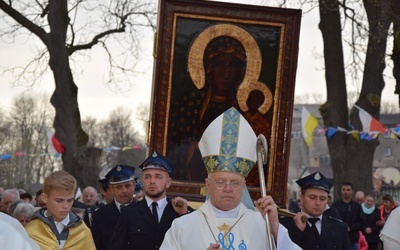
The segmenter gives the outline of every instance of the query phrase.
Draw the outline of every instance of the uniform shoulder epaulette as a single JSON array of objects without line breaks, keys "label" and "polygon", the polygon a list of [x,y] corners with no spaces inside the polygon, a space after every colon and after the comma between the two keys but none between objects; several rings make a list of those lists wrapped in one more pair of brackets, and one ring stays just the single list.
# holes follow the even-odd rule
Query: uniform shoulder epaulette
[{"label": "uniform shoulder epaulette", "polygon": [[284,216],[279,216],[279,221],[281,222],[285,222],[293,220],[293,218],[292,217]]},{"label": "uniform shoulder epaulette", "polygon": [[326,216],[328,219],[341,222],[344,223],[342,220],[332,216]]},{"label": "uniform shoulder epaulette", "polygon": [[110,204],[106,204],[101,206],[97,206],[94,208],[95,209],[90,212],[95,213],[96,213],[103,210],[108,208]]}]

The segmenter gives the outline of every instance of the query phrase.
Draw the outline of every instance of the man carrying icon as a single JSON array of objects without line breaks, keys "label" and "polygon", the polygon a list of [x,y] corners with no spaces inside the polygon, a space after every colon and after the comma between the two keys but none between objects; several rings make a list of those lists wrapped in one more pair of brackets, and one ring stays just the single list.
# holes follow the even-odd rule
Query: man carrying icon
[{"label": "man carrying icon", "polygon": [[[332,185],[328,179],[319,172],[315,173],[298,180],[295,182],[301,187],[300,200],[300,206],[302,211],[297,213],[294,218],[282,218],[281,222],[288,230],[291,239],[304,250],[322,249],[326,250],[333,249],[338,249],[345,250],[350,249],[350,243],[346,224],[339,220],[330,216],[324,215],[328,200],[328,195]],[[309,220],[301,220],[305,215]]]},{"label": "man carrying icon", "polygon": [[152,250],[159,249],[164,237],[166,231],[170,228],[172,221],[182,215],[188,214],[192,209],[187,207],[187,202],[184,198],[177,197],[173,199],[169,199],[166,195],[167,190],[172,182],[171,176],[173,169],[173,165],[170,160],[157,152],[153,152],[139,167],[143,172],[141,183],[142,183],[145,195],[143,200],[125,207],[122,211],[112,237],[108,249],[112,250],[116,249],[120,250],[129,249]]}]

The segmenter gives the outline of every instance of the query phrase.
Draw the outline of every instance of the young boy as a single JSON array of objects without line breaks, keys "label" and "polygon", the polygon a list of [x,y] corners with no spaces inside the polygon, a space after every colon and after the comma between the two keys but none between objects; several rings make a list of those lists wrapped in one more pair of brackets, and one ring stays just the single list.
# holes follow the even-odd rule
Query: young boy
[{"label": "young boy", "polygon": [[41,197],[46,204],[48,208],[43,208],[35,212],[30,223],[25,227],[30,237],[39,245],[41,249],[95,249],[95,247],[91,233],[86,225],[79,216],[70,211],[73,204],[75,192],[77,185],[75,178],[65,171],[57,171],[46,177],[44,181],[43,193]]}]

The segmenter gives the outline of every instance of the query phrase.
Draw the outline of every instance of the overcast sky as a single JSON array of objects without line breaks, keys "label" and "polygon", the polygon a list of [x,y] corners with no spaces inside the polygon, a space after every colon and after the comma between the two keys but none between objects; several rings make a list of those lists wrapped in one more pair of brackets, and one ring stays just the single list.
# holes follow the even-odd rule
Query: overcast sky
[{"label": "overcast sky", "polygon": [[[85,72],[81,75],[75,75],[74,79],[79,89],[78,100],[82,117],[90,115],[102,119],[107,117],[109,112],[118,106],[122,106],[130,108],[134,114],[134,109],[140,105],[149,103],[151,94],[152,62],[152,45],[153,34],[149,33],[148,39],[144,39],[142,44],[143,52],[141,61],[137,70],[145,73],[136,77],[134,86],[120,86],[124,91],[117,91],[104,84],[105,73],[101,68],[105,59],[93,53],[91,55],[92,60],[85,63]],[[321,59],[317,59],[313,56],[316,50],[321,56],[323,48],[321,33],[318,28],[318,22],[319,18],[318,9],[315,9],[310,13],[303,15],[301,26],[298,63],[295,95],[302,95],[312,93],[319,93],[326,97],[326,91],[323,68]],[[32,45],[24,41],[17,41],[12,44],[6,44],[0,41],[0,67],[14,66],[22,63],[26,63],[28,59],[26,56],[31,49]],[[25,91],[33,91],[25,87],[11,87],[11,75],[0,76],[0,105],[5,108],[15,96]],[[40,85],[35,86],[33,90],[36,93],[48,93],[50,96],[54,89],[53,77],[50,73]],[[392,100],[397,103],[397,96],[393,95],[395,84],[394,80],[386,80],[386,87],[383,94],[384,100]],[[227,2],[247,3],[250,1],[242,0],[232,0]],[[354,91],[357,87],[349,85],[348,89]],[[387,74],[391,75],[390,68]],[[258,1],[257,4],[266,1]]]}]

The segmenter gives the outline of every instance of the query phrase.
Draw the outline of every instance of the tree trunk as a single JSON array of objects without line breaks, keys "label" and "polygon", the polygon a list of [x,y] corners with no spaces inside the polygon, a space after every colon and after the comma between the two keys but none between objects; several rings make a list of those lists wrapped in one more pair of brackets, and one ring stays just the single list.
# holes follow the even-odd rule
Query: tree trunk
[{"label": "tree trunk", "polygon": [[[341,31],[341,25],[338,0],[320,0],[319,4],[321,20],[319,26],[323,37],[324,47],[325,73],[327,92],[327,102],[320,107],[320,111],[323,118],[325,127],[332,127],[336,128],[340,127],[348,129],[348,114],[347,99],[346,84],[343,57],[343,53]],[[334,176],[334,190],[340,190],[340,186],[343,180],[347,179],[346,166],[346,146],[348,137],[345,133],[339,132],[328,140],[328,145],[330,153]]]},{"label": "tree trunk", "polygon": [[[69,20],[66,0],[50,0],[49,7],[48,20],[51,32],[49,42],[47,45],[50,53],[50,66],[53,72],[56,87],[54,92],[51,97],[51,103],[55,109],[55,119],[53,125],[56,131],[55,136],[64,146],[65,150],[62,155],[63,168],[76,178],[79,186],[83,186],[88,184],[87,179],[88,177],[82,174],[82,166],[78,167],[78,159],[83,155],[93,154],[90,158],[95,158],[98,156],[96,151],[91,150],[86,152],[86,145],[88,141],[88,137],[81,127],[81,119],[78,104],[78,89],[74,82],[71,70],[69,63],[69,59],[66,48],[66,40],[67,28]],[[91,173],[98,179],[98,169],[94,166],[84,166],[92,169]]]},{"label": "tree trunk", "polygon": [[[392,3],[393,15],[392,17],[393,21],[393,51],[392,58],[394,66],[393,69],[393,76],[395,77],[396,83],[395,93],[400,95],[400,1],[396,0],[392,0],[391,3]],[[399,100],[399,108],[400,106],[400,98]]]},{"label": "tree trunk", "polygon": [[[325,127],[342,127],[350,130],[347,121],[349,116],[348,114],[345,73],[343,62],[343,57],[339,8],[337,0],[320,0],[320,12],[321,20],[320,27],[324,40],[324,54],[326,70],[326,79],[328,98],[327,103],[321,106],[320,110],[324,120]],[[334,174],[335,200],[340,196],[340,189],[343,182],[348,181],[353,183],[356,190],[362,190],[367,193],[372,192],[372,168],[375,149],[378,144],[377,140],[366,141],[368,140],[357,141],[352,136],[342,132],[338,132],[330,139],[328,139],[328,145],[330,152]],[[379,109],[381,93],[384,86],[383,76],[382,74],[385,67],[384,58],[386,47],[387,32],[390,24],[390,16],[383,7],[373,0],[371,1],[363,1],[368,14],[369,23],[370,27],[368,49],[365,65],[363,82],[361,94],[357,104],[376,118],[379,118]],[[353,108],[350,114],[350,122],[357,130],[361,131],[362,127],[358,115],[358,110]]]},{"label": "tree trunk", "polygon": [[[369,29],[368,43],[364,69],[363,79],[361,92],[358,100],[357,105],[365,110],[379,121],[381,97],[382,92],[385,85],[383,77],[383,72],[386,66],[385,61],[386,46],[389,28],[391,23],[391,8],[389,2],[372,0],[364,0],[364,6],[368,17]],[[373,190],[372,184],[373,158],[375,150],[379,143],[377,139],[369,141],[363,141],[356,144],[353,150],[353,155],[349,155],[349,167],[355,170],[354,175],[357,181],[357,188],[368,193]],[[356,128],[362,131],[362,127],[359,121],[359,111],[353,107],[350,116],[350,122],[357,125]],[[361,172],[363,178],[359,178]]]}]

